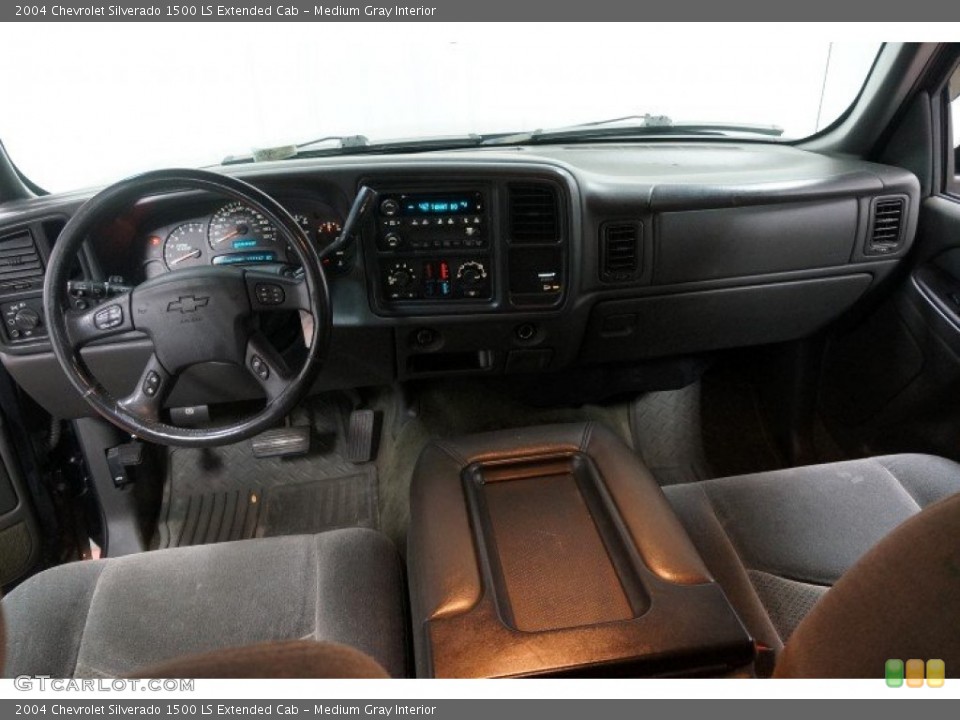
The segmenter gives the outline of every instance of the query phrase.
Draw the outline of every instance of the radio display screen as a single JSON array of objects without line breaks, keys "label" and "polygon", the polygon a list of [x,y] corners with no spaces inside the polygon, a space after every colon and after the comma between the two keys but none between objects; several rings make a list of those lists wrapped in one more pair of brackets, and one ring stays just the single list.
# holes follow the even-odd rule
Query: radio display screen
[{"label": "radio display screen", "polygon": [[402,215],[409,217],[420,217],[427,216],[477,214],[483,211],[482,196],[478,193],[472,193],[443,195],[429,194],[403,195],[399,200]]}]

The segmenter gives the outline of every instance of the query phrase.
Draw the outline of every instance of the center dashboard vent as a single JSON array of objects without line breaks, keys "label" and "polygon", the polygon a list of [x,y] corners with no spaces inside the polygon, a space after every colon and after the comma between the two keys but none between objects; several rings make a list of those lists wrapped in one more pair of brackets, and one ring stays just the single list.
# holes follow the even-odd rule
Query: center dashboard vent
[{"label": "center dashboard vent", "polygon": [[601,280],[605,282],[624,282],[637,279],[641,272],[641,251],[642,225],[638,223],[607,223],[601,227],[600,235],[601,239]]},{"label": "center dashboard vent", "polygon": [[881,198],[874,202],[871,228],[867,243],[866,252],[870,254],[886,254],[896,251],[900,246],[902,241],[905,210],[905,202],[903,198]]},{"label": "center dashboard vent", "polygon": [[29,230],[23,230],[0,238],[0,290],[14,289],[19,290],[28,289],[42,285],[44,272],[42,262],[33,237]]},{"label": "center dashboard vent", "polygon": [[550,184],[510,184],[509,189],[509,226],[510,240],[515,243],[527,243],[558,242],[561,238],[561,224],[557,192]]}]

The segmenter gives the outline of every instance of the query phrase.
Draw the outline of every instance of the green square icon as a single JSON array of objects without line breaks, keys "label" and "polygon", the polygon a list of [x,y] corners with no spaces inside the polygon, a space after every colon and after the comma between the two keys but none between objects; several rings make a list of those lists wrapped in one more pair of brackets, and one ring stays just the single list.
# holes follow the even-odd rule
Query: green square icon
[{"label": "green square icon", "polygon": [[885,679],[888,687],[901,687],[904,682],[904,664],[902,660],[898,659],[888,659],[885,664]]}]

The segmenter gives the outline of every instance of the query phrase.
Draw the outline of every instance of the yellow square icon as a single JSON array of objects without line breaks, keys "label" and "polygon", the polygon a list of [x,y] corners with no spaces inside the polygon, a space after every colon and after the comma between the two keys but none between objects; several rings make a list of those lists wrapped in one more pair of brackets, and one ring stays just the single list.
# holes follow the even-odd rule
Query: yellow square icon
[{"label": "yellow square icon", "polygon": [[908,687],[917,688],[923,686],[924,682],[925,662],[920,659],[909,659],[906,663],[906,683]]},{"label": "yellow square icon", "polygon": [[941,659],[932,659],[927,661],[926,666],[926,675],[927,685],[932,688],[938,688],[943,686],[945,681],[945,662]]}]

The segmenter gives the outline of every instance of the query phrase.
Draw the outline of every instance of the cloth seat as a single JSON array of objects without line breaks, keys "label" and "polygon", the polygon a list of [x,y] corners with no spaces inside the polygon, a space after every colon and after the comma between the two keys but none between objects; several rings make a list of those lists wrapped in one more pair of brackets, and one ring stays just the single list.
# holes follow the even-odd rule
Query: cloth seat
[{"label": "cloth seat", "polygon": [[714,577],[719,581],[755,640],[778,653],[807,614],[845,573],[893,530],[934,503],[960,491],[960,465],[946,459],[923,455],[895,455],[732,477],[664,487],[665,494]]},{"label": "cloth seat", "polygon": [[407,675],[407,651],[404,583],[398,555],[387,537],[371,530],[352,528],[311,535],[268,538],[155,551],[111,559],[71,563],[46,570],[20,585],[2,601],[7,639],[5,676],[46,675],[57,677],[104,677],[136,675],[137,670],[189,655],[268,642],[303,639],[336,643],[358,649],[372,658],[394,677]]}]

